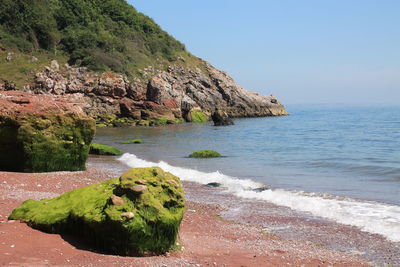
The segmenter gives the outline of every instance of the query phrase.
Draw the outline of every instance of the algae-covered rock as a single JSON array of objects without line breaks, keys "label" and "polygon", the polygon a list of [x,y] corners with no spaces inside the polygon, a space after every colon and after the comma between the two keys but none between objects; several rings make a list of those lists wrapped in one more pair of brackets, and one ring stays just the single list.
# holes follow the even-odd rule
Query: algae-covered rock
[{"label": "algae-covered rock", "polygon": [[143,140],[141,139],[131,139],[133,140],[122,141],[119,143],[124,144],[139,144],[143,143]]},{"label": "algae-covered rock", "polygon": [[20,92],[11,91],[0,93],[0,170],[11,171],[36,172],[65,171],[73,171],[84,170],[89,150],[90,143],[95,133],[95,121],[83,114],[82,110],[66,102],[62,99],[49,96],[39,96]]},{"label": "algae-covered rock", "polygon": [[71,191],[53,199],[44,199],[39,201],[29,200],[13,211],[9,219],[24,221],[34,228],[53,233],[66,233],[84,237],[96,248],[120,255],[127,255],[142,254],[146,252],[165,252],[175,245],[180,224],[184,211],[184,193],[179,178],[156,167],[148,168],[132,169],[123,174],[119,179],[112,179],[99,184],[92,185]]},{"label": "algae-covered rock", "polygon": [[200,151],[196,151],[189,155],[189,157],[194,158],[211,158],[222,157],[222,155],[218,152],[211,150],[198,150]]},{"label": "algae-covered rock", "polygon": [[102,155],[117,156],[122,155],[122,151],[121,151],[118,149],[111,146],[107,145],[93,143],[90,145],[90,149],[89,154],[98,155]]},{"label": "algae-covered rock", "polygon": [[211,187],[220,187],[223,185],[221,183],[215,182],[210,182],[212,183],[208,183],[204,186]]},{"label": "algae-covered rock", "polygon": [[197,109],[191,109],[187,115],[187,119],[189,122],[198,123],[204,123],[208,121],[208,118],[201,110]]}]

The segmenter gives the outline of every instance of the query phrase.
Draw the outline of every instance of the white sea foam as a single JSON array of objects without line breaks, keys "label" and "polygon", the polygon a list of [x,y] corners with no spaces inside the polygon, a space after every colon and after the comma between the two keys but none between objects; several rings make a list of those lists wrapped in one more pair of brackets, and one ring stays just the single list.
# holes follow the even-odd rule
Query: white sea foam
[{"label": "white sea foam", "polygon": [[208,173],[186,168],[172,166],[167,163],[162,161],[157,163],[143,160],[132,154],[126,153],[119,160],[132,168],[157,166],[179,177],[183,180],[196,182],[204,184],[215,182],[221,183],[230,192],[239,197],[262,200],[279,205],[289,207],[295,210],[308,212],[314,215],[334,220],[340,223],[359,227],[363,231],[379,234],[394,242],[400,242],[400,206],[389,205],[387,204],[331,197],[327,198],[322,196],[307,194],[300,192],[277,189],[258,192],[248,190],[258,188],[263,184],[247,179],[241,179],[225,175],[219,172]]}]

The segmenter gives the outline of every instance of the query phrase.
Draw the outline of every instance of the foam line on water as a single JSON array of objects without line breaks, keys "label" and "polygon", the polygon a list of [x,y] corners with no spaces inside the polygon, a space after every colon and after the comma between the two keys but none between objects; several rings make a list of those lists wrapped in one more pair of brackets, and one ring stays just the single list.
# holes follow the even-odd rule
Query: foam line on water
[{"label": "foam line on water", "polygon": [[286,206],[299,211],[308,212],[314,215],[334,220],[340,223],[359,227],[363,231],[379,234],[394,242],[400,242],[400,207],[381,203],[371,202],[365,202],[351,199],[327,198],[321,196],[306,194],[299,192],[277,189],[258,192],[248,190],[263,186],[259,183],[248,179],[241,179],[225,175],[219,172],[208,173],[186,168],[172,166],[165,162],[161,161],[157,163],[143,160],[132,154],[126,153],[119,160],[132,168],[157,166],[179,177],[183,180],[206,184],[212,182],[217,182],[222,184],[230,192],[239,197],[250,199],[255,199],[267,201],[282,206]]},{"label": "foam line on water", "polygon": [[263,184],[247,179],[241,179],[228,176],[221,173],[217,171],[211,173],[207,173],[196,170],[185,168],[172,166],[165,162],[161,161],[157,163],[153,162],[146,161],[137,157],[137,156],[133,154],[125,153],[119,160],[124,163],[133,168],[144,167],[151,167],[156,166],[179,177],[182,180],[195,182],[203,184],[214,182],[220,183],[229,188],[238,187],[242,189],[242,190],[260,187]]}]

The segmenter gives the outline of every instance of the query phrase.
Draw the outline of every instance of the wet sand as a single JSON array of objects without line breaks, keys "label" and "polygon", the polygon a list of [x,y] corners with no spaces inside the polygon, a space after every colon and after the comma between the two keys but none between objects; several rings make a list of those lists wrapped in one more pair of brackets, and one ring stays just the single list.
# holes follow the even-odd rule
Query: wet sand
[{"label": "wet sand", "polygon": [[0,266],[7,266],[371,266],[389,264],[396,266],[400,265],[399,243],[392,243],[379,236],[361,232],[356,228],[335,223],[264,202],[239,199],[228,194],[221,188],[210,188],[194,183],[183,182],[187,200],[187,210],[181,226],[180,239],[183,249],[162,255],[149,257],[123,257],[103,254],[95,251],[80,240],[70,236],[43,233],[17,221],[8,221],[7,216],[26,199],[38,199],[52,197],[70,190],[118,176],[121,168],[116,165],[108,164],[107,172],[100,168],[108,160],[101,158],[92,158],[87,171],[81,172],[65,172],[34,174],[0,172]]}]

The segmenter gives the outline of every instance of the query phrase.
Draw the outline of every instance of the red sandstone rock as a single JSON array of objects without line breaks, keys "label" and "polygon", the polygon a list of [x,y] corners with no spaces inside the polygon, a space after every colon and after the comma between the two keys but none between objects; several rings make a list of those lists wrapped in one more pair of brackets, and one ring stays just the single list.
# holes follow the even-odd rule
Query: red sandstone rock
[{"label": "red sandstone rock", "polygon": [[2,115],[10,115],[18,117],[24,116],[27,114],[43,114],[53,112],[60,114],[69,113],[84,115],[84,113],[80,106],[67,102],[66,98],[49,95],[38,95],[20,91],[4,91],[0,93],[0,110]]}]

